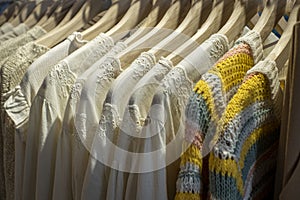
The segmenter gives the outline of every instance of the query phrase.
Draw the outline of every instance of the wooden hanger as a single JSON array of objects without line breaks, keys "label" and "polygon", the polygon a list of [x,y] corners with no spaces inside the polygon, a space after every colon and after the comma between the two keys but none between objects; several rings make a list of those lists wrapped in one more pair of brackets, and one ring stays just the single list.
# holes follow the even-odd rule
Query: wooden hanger
[{"label": "wooden hanger", "polygon": [[[118,22],[125,13],[129,8],[131,4],[131,0],[121,0],[114,2],[112,5],[105,14],[97,23],[86,30],[82,32],[82,34],[83,38],[87,40],[91,40],[101,33],[107,31]],[[134,7],[131,9],[138,9]],[[133,10],[129,11],[127,12],[133,12],[131,11]],[[132,11],[136,12],[136,10]]]},{"label": "wooden hanger", "polygon": [[89,0],[71,20],[66,24],[52,31],[51,31],[44,36],[35,41],[37,42],[37,43],[48,47],[51,48],[60,42],[73,32],[80,29],[81,28],[100,12],[106,9],[110,6],[109,2],[105,0]]},{"label": "wooden hanger", "polygon": [[208,16],[212,8],[212,1],[210,0],[198,0],[193,3],[190,10],[184,20],[174,32],[149,51],[150,52],[156,55],[157,58],[164,57],[168,55],[170,51],[174,51],[176,49],[181,45],[195,33],[200,26],[204,23]]},{"label": "wooden hanger", "polygon": [[226,35],[229,41],[231,42],[235,40],[236,38],[241,32],[245,26],[257,12],[258,6],[258,1],[248,0],[245,2],[238,0],[235,5],[234,10],[231,16],[228,21],[221,29],[218,33]]},{"label": "wooden hanger", "polygon": [[113,41],[118,41],[128,34],[131,30],[149,14],[152,8],[152,0],[141,0],[139,1],[135,0],[134,4],[133,4],[123,18],[111,29],[107,32],[107,35],[109,35],[115,40]]},{"label": "wooden hanger", "polygon": [[253,29],[253,30],[257,31],[260,35],[263,42],[268,37],[272,30],[279,20],[283,15],[285,11],[286,1],[287,0],[271,0],[273,1],[268,1],[264,7],[262,14],[258,20],[256,24]]},{"label": "wooden hanger", "polygon": [[136,57],[137,58],[143,51],[148,51],[153,44],[158,44],[161,40],[170,35],[171,31],[160,31],[163,30],[174,30],[182,21],[190,8],[190,1],[182,0],[173,2],[175,3],[169,8],[164,16],[160,22],[156,25],[154,29],[153,29],[144,36],[137,41],[132,44],[128,44],[127,40],[124,42],[127,43],[128,47],[118,55],[123,66],[122,67],[124,68],[130,65]]},{"label": "wooden hanger", "polygon": [[[43,23],[41,25],[45,30],[49,32],[54,30],[62,26],[68,22],[76,15],[86,2],[85,0],[75,0],[75,3],[74,1],[64,0],[69,3],[63,3],[61,10],[56,11],[53,16],[52,16]],[[70,2],[72,3],[72,7],[70,8],[68,8],[68,6]]]},{"label": "wooden hanger", "polygon": [[24,22],[27,26],[31,28],[32,27],[38,23],[44,16],[48,18],[54,11],[58,6],[61,3],[58,1],[47,0],[45,1],[41,1],[43,2],[38,5],[37,5],[31,14]]},{"label": "wooden hanger", "polygon": [[58,28],[65,25],[66,24],[70,22],[70,20],[72,20],[77,14],[82,13],[83,13],[84,9],[82,9],[90,3],[90,0],[86,1],[87,0],[76,0],[76,2],[74,3],[72,7],[67,14],[63,19],[57,26],[57,28]]},{"label": "wooden hanger", "polygon": [[293,33],[293,29],[296,22],[300,20],[300,1],[298,0],[297,0],[293,8],[289,17],[287,28],[284,31],[280,39],[274,48],[267,57],[266,60],[274,60],[276,63],[279,70],[283,69],[284,66],[289,56],[291,42]]},{"label": "wooden hanger", "polygon": [[172,0],[165,0],[163,1],[159,0],[155,0],[157,1],[153,1],[153,4],[151,12],[148,15],[145,20],[138,29],[134,31],[134,32],[130,37],[126,39],[125,43],[129,45],[130,44],[132,44],[137,41],[145,35],[151,30],[151,27],[155,27],[161,20],[167,11],[171,6],[173,4]]},{"label": "wooden hanger", "polygon": [[216,0],[215,2],[214,0],[214,5],[212,10],[204,24],[201,27],[192,38],[182,45],[167,57],[167,59],[171,60],[174,66],[178,64],[182,59],[191,53],[201,44],[214,33],[216,33],[227,21],[232,13],[233,10],[234,0]]},{"label": "wooden hanger", "polygon": [[33,12],[34,8],[40,3],[36,3],[35,1],[29,1],[31,2],[27,2],[26,4],[15,18],[9,20],[9,22],[13,24],[15,26],[16,26],[21,23],[25,21],[29,15]]},{"label": "wooden hanger", "polygon": [[[52,20],[57,22],[58,20],[60,22],[70,9],[73,5],[75,2],[75,0],[62,0],[56,8],[52,7],[50,11],[40,19],[36,25],[41,26],[42,26]],[[44,30],[49,31],[51,30],[46,30],[46,29]]]},{"label": "wooden hanger", "polygon": [[1,25],[6,22],[8,22],[15,18],[20,12],[22,8],[26,5],[26,2],[15,1],[7,7],[0,16],[0,25]]}]

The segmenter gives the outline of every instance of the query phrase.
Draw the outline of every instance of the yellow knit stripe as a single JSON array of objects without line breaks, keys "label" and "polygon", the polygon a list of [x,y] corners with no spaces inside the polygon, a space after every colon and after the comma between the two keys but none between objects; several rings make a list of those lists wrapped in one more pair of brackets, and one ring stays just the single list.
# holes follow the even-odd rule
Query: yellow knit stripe
[{"label": "yellow knit stripe", "polygon": [[192,163],[196,165],[201,169],[202,169],[202,160],[201,153],[198,147],[193,144],[190,145],[190,146],[184,153],[181,157],[181,166],[183,166],[187,163]]},{"label": "yellow knit stripe", "polygon": [[199,194],[189,193],[177,193],[175,197],[175,200],[200,200],[200,196]]},{"label": "yellow knit stripe", "polygon": [[255,102],[260,101],[265,101],[265,100],[270,98],[271,94],[270,88],[268,86],[268,81],[264,76],[263,74],[258,74],[245,81],[240,87],[238,91],[230,101],[225,111],[225,115],[223,115],[223,119],[222,120],[224,124],[223,124],[218,127],[222,127],[225,128],[228,123],[233,120],[236,115],[236,114],[241,113],[243,109],[244,109]]},{"label": "yellow knit stripe", "polygon": [[239,162],[238,163],[234,160],[230,159],[224,160],[219,158],[215,156],[213,152],[210,154],[209,163],[209,167],[210,171],[215,171],[213,172],[219,173],[223,176],[227,175],[233,177],[236,181],[237,183],[237,187],[240,193],[243,194],[243,190],[244,186],[242,178],[242,174],[240,173],[239,169],[243,169],[246,156],[253,144],[254,144],[262,137],[266,137],[270,134],[274,132],[276,128],[276,124],[272,123],[273,124],[267,124],[257,129],[248,137],[243,145]]},{"label": "yellow knit stripe", "polygon": [[215,74],[221,78],[221,80],[223,87],[225,91],[226,92],[230,91],[233,86],[239,85],[242,81],[246,73],[254,64],[253,58],[249,55],[244,53],[241,53],[234,55],[219,63],[211,70],[208,72]]}]

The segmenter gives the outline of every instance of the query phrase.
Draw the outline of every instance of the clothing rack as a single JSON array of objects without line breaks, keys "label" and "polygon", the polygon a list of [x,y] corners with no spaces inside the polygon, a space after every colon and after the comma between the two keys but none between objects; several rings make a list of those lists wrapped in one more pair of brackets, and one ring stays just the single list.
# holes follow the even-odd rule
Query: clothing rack
[{"label": "clothing rack", "polygon": [[237,0],[67,0],[55,1],[46,0],[18,4],[14,1],[0,16],[0,200],[62,199],[66,200],[93,199],[121,200],[212,199],[230,200],[251,199],[298,199],[297,186],[300,182],[300,138],[296,128],[300,117],[297,109],[300,66],[299,50],[300,46],[300,1],[279,0],[267,1]]}]

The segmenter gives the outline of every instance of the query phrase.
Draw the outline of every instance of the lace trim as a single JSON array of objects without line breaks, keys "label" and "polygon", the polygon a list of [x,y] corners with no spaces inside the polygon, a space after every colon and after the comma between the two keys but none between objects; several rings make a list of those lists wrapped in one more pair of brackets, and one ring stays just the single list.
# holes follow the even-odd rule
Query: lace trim
[{"label": "lace trim", "polygon": [[51,70],[49,74],[49,84],[54,86],[57,88],[57,92],[60,98],[63,99],[68,98],[69,94],[69,92],[72,88],[74,81],[76,78],[76,77],[71,71],[66,61],[61,61],[60,63],[54,66]]},{"label": "lace trim", "polygon": [[96,58],[102,57],[107,54],[114,45],[114,42],[112,38],[108,36],[103,33],[101,33],[94,39],[92,41],[97,43],[99,47],[97,48],[95,48],[93,55],[95,58],[95,60],[99,60]]},{"label": "lace trim", "polygon": [[144,124],[144,120],[141,119],[139,110],[138,106],[134,105],[129,105],[128,108],[128,112],[125,112],[125,114],[123,118],[123,121],[121,125],[121,129],[127,133],[134,133],[138,134],[141,133],[142,128]]},{"label": "lace trim", "polygon": [[175,106],[176,109],[183,108],[185,105],[189,97],[190,92],[192,91],[192,87],[193,85],[191,81],[189,80],[185,70],[181,67],[177,66],[170,71],[163,80],[162,84],[163,90],[164,93],[173,96],[173,95],[177,97],[178,101],[178,106]]},{"label": "lace trim", "polygon": [[204,43],[208,42],[213,44],[212,47],[209,52],[210,58],[219,59],[223,54],[229,50],[229,43],[228,39],[225,35],[221,34],[214,34]]},{"label": "lace trim", "polygon": [[100,64],[98,68],[100,69],[104,69],[104,72],[97,76],[97,78],[96,83],[102,86],[103,87],[105,87],[106,84],[112,81],[112,79],[114,79],[122,72],[120,60],[118,58],[114,57],[107,57],[105,61],[101,64]]},{"label": "lace trim", "polygon": [[97,133],[101,138],[105,139],[107,133],[113,134],[113,130],[115,130],[121,123],[121,119],[118,113],[117,109],[114,105],[107,103],[104,104],[102,114],[101,116],[98,129],[97,128]]},{"label": "lace trim", "polygon": [[260,35],[260,34],[253,30],[251,30],[242,37],[238,39],[235,43],[237,45],[241,43],[245,43],[249,45],[251,47],[254,63],[255,64],[259,62],[262,59],[263,55],[263,48],[262,41]]},{"label": "lace trim", "polygon": [[72,105],[74,105],[79,101],[81,92],[84,84],[84,80],[77,79],[75,84],[73,86],[72,84],[70,95],[70,100],[71,98],[70,103]]},{"label": "lace trim", "polygon": [[144,52],[134,61],[135,67],[134,65],[134,70],[133,79],[137,80],[137,81],[147,73],[152,67],[156,62],[156,59],[154,55],[148,52]]}]

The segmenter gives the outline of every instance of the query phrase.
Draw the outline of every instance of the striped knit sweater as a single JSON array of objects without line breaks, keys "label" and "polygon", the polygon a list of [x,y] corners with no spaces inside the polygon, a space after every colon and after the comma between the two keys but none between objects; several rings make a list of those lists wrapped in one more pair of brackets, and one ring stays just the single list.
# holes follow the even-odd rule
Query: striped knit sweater
[{"label": "striped knit sweater", "polygon": [[253,31],[250,31],[236,42],[234,47],[230,50],[216,63],[212,69],[202,76],[201,80],[197,83],[189,100],[186,110],[186,126],[185,141],[182,148],[186,150],[181,157],[181,162],[177,182],[177,193],[175,199],[179,200],[184,199],[206,199],[209,189],[208,155],[211,148],[209,144],[215,132],[216,126],[226,107],[226,105],[237,90],[243,79],[246,73],[262,56],[262,43],[259,34]]},{"label": "striped knit sweater", "polygon": [[280,115],[282,98],[276,65],[273,61],[261,61],[256,66],[249,70],[242,84],[237,92],[229,102],[218,126],[215,138],[218,141],[210,154],[209,161],[210,185],[211,194],[212,199],[232,200],[243,199],[272,199],[274,183],[274,179],[279,135]]}]

